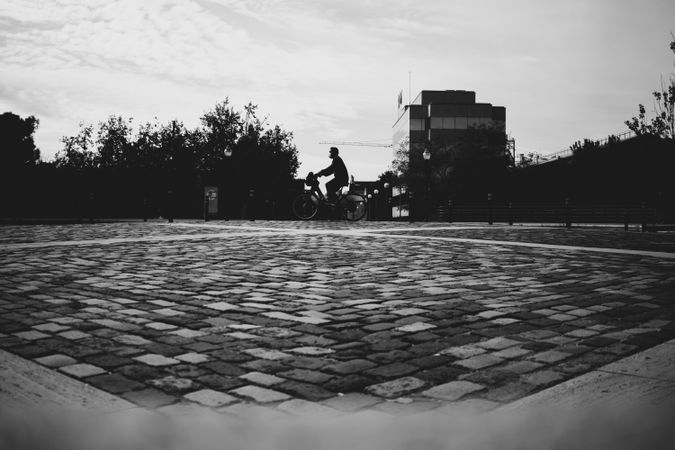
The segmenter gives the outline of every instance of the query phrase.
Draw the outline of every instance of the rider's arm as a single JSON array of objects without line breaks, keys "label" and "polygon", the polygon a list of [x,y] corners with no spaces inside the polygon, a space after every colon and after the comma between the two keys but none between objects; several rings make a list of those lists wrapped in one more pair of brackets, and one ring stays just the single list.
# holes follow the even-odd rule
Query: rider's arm
[{"label": "rider's arm", "polygon": [[316,173],[316,176],[319,177],[329,175],[333,173],[334,173],[334,165],[332,162],[331,165],[328,167]]}]

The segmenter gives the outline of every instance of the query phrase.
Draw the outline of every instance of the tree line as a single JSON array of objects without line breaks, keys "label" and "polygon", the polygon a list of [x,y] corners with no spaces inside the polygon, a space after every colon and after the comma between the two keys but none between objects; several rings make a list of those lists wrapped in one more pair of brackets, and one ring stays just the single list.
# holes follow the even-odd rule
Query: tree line
[{"label": "tree line", "polygon": [[221,187],[221,195],[230,197],[230,209],[239,207],[254,189],[259,200],[277,201],[280,194],[292,188],[299,164],[297,148],[293,142],[293,133],[275,125],[270,125],[268,119],[259,115],[257,105],[250,103],[240,111],[234,108],[227,98],[199,117],[199,126],[190,128],[177,119],[162,124],[157,120],[134,126],[134,119],[113,115],[95,125],[81,123],[76,133],[61,138],[62,147],[51,161],[42,161],[33,137],[40,121],[33,116],[22,118],[10,112],[0,115],[1,144],[0,159],[5,187],[3,198],[17,191],[10,188],[30,184],[47,185],[44,189],[57,189],[70,184],[66,195],[93,195],[111,200],[124,191],[154,205],[154,211],[159,214],[168,192],[178,205],[183,204],[187,215],[199,215],[201,190],[206,185]]}]

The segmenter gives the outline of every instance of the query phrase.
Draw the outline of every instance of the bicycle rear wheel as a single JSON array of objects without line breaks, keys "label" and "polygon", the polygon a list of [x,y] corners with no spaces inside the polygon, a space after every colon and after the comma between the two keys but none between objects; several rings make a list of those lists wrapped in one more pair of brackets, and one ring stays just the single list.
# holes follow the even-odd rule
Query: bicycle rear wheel
[{"label": "bicycle rear wheel", "polygon": [[305,220],[309,220],[313,218],[317,213],[319,209],[319,202],[317,198],[311,194],[307,193],[304,193],[297,196],[294,200],[292,204],[292,210],[294,214],[298,219]]},{"label": "bicycle rear wheel", "polygon": [[366,210],[366,201],[364,197],[359,194],[350,193],[345,196],[342,200],[342,204],[345,212],[345,218],[349,221],[356,221],[360,220],[365,216]]}]

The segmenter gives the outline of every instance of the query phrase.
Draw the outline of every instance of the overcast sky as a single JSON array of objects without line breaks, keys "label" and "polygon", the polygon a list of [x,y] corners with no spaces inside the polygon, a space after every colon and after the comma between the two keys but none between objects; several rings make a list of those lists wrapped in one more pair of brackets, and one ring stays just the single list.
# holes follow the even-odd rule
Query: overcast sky
[{"label": "overcast sky", "polygon": [[[507,130],[515,140],[518,153],[559,151],[584,138],[600,138],[627,130],[622,122],[635,114],[639,102],[652,108],[651,92],[675,70],[668,44],[675,29],[675,1],[669,0],[445,0],[3,0],[0,5],[0,112],[10,111],[23,116],[34,115],[41,120],[36,140],[46,160],[61,148],[60,137],[76,133],[79,122],[96,123],[114,114],[134,118],[137,124],[157,117],[163,123],[175,118],[194,128],[202,114],[227,97],[237,109],[252,101],[272,124],[294,132],[302,166],[299,175],[328,165],[328,145],[319,145],[319,141],[372,141],[389,143],[397,112],[397,95],[402,89],[404,100],[422,90],[464,89],[476,91],[477,101],[507,107]],[[392,151],[384,147],[342,147],[340,151],[356,179],[374,179],[389,166]]]}]

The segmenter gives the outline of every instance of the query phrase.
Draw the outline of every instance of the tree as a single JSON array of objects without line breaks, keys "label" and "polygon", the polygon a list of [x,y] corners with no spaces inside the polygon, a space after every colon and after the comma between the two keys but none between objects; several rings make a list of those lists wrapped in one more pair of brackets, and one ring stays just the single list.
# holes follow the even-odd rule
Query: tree
[{"label": "tree", "polygon": [[39,121],[35,116],[31,116],[24,118],[10,112],[5,112],[0,117],[0,166],[9,170],[13,168],[28,166],[34,166],[40,159],[40,151],[35,145],[33,136],[39,125]]},{"label": "tree", "polygon": [[[647,119],[645,106],[639,103],[639,111],[638,116],[624,122],[636,135],[650,135],[668,139],[675,139],[675,74],[671,74],[668,87],[661,79],[661,91],[654,91],[652,94],[654,98],[654,110],[655,116],[649,120]],[[675,35],[670,43],[670,49],[675,55]]]},{"label": "tree", "polygon": [[96,144],[98,152],[97,159],[97,166],[105,168],[122,167],[132,167],[137,164],[136,158],[132,154],[132,130],[131,125],[132,119],[125,120],[120,116],[111,116],[104,122],[100,122],[98,128]]},{"label": "tree", "polygon": [[55,165],[58,167],[80,169],[93,168],[97,165],[96,151],[92,137],[93,133],[93,125],[87,125],[80,123],[78,133],[74,136],[66,136],[62,137],[61,141],[64,145],[63,150],[57,153],[55,159]]}]

